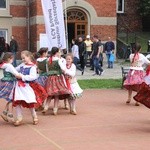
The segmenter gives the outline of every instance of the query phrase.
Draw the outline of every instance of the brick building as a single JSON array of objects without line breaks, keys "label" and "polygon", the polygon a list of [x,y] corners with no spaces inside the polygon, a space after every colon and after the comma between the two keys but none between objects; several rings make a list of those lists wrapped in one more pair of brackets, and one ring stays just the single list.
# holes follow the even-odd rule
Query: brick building
[{"label": "brick building", "polygon": [[141,0],[132,0],[134,1],[128,0],[123,0],[121,4],[121,6],[118,11],[117,14],[117,22],[118,32],[134,32],[141,31],[142,29],[142,20],[138,10],[139,2]]},{"label": "brick building", "polygon": [[[116,42],[117,30],[117,17],[116,8],[117,4],[116,0],[66,0],[66,6],[64,0],[63,1],[63,6],[64,12],[67,12],[67,17],[63,20],[67,22],[68,30],[68,36],[69,40],[80,35],[88,35],[86,34],[92,35],[96,34],[100,37],[102,41],[106,41],[108,36],[111,36],[113,41]],[[29,49],[32,51],[36,51],[39,47],[40,34],[45,32],[44,20],[42,10],[41,4],[41,0],[0,0],[0,36],[4,36],[9,44],[11,34],[15,36],[17,41],[18,41],[20,50]]]}]

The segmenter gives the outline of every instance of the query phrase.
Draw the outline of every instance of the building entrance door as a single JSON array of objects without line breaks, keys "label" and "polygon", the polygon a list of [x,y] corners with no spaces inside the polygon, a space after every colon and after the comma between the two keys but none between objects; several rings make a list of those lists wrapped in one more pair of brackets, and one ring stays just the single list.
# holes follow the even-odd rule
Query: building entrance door
[{"label": "building entrance door", "polygon": [[78,9],[69,9],[67,12],[67,20],[68,36],[68,44],[70,49],[72,42],[71,44],[72,39],[76,38],[76,39],[80,36],[81,36],[85,37],[87,34],[87,24],[88,26],[87,16],[84,12]]}]

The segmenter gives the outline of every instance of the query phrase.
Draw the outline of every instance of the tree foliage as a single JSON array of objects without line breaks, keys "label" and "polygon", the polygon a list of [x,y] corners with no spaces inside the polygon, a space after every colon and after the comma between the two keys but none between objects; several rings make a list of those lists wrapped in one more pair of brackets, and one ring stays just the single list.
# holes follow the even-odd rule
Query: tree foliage
[{"label": "tree foliage", "polygon": [[140,0],[139,7],[140,14],[141,16],[145,16],[150,15],[150,0]]}]

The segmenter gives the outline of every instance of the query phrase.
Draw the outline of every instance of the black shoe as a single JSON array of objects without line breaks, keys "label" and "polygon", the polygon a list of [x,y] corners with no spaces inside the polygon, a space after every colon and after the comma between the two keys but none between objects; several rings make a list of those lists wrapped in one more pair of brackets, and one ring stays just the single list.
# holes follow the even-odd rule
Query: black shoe
[{"label": "black shoe", "polygon": [[84,69],[81,74],[82,76],[84,73]]},{"label": "black shoe", "polygon": [[90,70],[94,71],[94,69],[92,67]]}]

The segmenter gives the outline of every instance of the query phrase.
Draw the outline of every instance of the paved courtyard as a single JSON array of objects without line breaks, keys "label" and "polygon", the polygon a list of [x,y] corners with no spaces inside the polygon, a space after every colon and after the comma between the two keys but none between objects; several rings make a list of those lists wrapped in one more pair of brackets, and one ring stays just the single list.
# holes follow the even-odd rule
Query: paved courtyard
[{"label": "paved courtyard", "polygon": [[[22,126],[16,127],[10,124],[5,122],[0,118],[0,150],[148,150],[150,145],[150,110],[142,106],[134,106],[134,101],[129,105],[125,104],[127,94],[126,91],[119,89],[115,89],[111,90],[85,90],[84,95],[81,99],[77,101],[77,108],[78,114],[75,116],[69,114],[69,111],[60,108],[58,116],[52,116],[52,110],[50,110],[45,117],[38,111],[39,121],[38,126],[32,125],[32,120],[29,111],[26,109],[24,109],[24,122]],[[1,100],[0,110],[2,110],[5,102]]]}]

